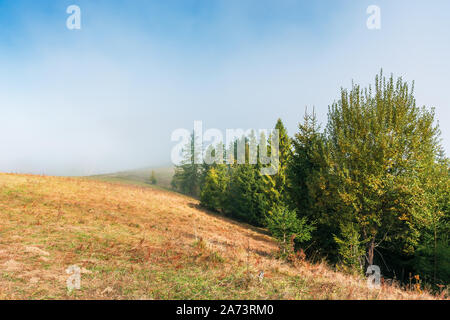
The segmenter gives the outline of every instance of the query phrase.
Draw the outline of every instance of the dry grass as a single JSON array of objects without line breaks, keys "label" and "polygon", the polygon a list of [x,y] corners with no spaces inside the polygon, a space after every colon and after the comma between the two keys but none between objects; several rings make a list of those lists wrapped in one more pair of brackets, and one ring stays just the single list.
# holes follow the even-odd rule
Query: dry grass
[{"label": "dry grass", "polygon": [[[156,189],[81,179],[25,175],[0,174],[0,299],[435,299],[430,294],[406,291],[392,285],[383,285],[380,291],[367,289],[365,280],[333,271],[324,264],[301,262],[296,266],[275,259],[276,246],[273,240],[260,230],[199,209],[197,201],[181,195]],[[81,289],[69,293],[66,287],[66,267],[75,264],[81,268]],[[265,273],[262,282],[257,276],[262,269]]]}]

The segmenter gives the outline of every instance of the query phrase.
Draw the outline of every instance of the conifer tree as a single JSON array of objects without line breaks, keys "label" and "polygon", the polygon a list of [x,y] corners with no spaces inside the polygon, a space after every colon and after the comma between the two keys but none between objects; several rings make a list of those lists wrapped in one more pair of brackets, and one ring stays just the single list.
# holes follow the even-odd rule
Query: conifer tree
[{"label": "conifer tree", "polygon": [[151,173],[150,180],[151,184],[155,185],[157,182],[156,176],[154,170],[152,170]]},{"label": "conifer tree", "polygon": [[183,149],[183,159],[180,165],[176,165],[174,175],[171,184],[174,189],[182,193],[196,197],[199,196],[200,187],[202,171],[202,162],[200,161],[202,149],[198,142],[198,138],[192,132],[191,139]]},{"label": "conifer tree", "polygon": [[278,147],[276,150],[272,150],[271,141],[271,137],[268,138],[269,151],[272,155],[273,151],[279,156],[274,158],[276,162],[275,165],[277,172],[273,175],[265,175],[266,189],[267,196],[271,206],[275,206],[281,204],[288,204],[287,181],[287,171],[288,163],[290,162],[292,153],[292,146],[290,137],[289,137],[281,119],[278,119],[275,128],[278,135]]},{"label": "conifer tree", "polygon": [[232,173],[230,179],[230,183],[227,189],[226,200],[226,211],[227,215],[231,216],[250,223],[258,223],[258,218],[256,204],[252,197],[253,196],[252,187],[254,180],[252,169],[246,164],[234,164],[232,167]]},{"label": "conifer tree", "polygon": [[223,212],[227,186],[228,184],[227,169],[225,164],[219,164],[210,168],[207,172],[204,182],[202,186],[200,197],[201,205],[209,209],[214,211]]},{"label": "conifer tree", "polygon": [[[264,222],[264,218],[268,208],[265,192],[265,184],[260,172],[258,164],[249,164],[249,139],[242,137],[246,140],[245,147],[246,151],[244,157],[246,163],[238,163],[236,154],[238,141],[235,141],[234,146],[235,155],[234,162],[230,167],[230,177],[226,195],[226,213],[229,215],[252,224],[261,226]],[[250,141],[257,140],[251,138]]]},{"label": "conifer tree", "polygon": [[316,222],[316,227],[312,234],[312,238],[311,249],[327,257],[332,261],[336,261],[336,255],[337,249],[333,234],[339,233],[339,220],[336,216],[336,195],[329,170],[327,158],[328,154],[325,137],[320,131],[315,112],[310,113],[305,112],[303,122],[298,125],[299,132],[294,135],[293,142],[293,151],[287,169],[287,178],[288,182],[287,187],[291,204],[297,209],[300,217],[305,217],[310,221]]},{"label": "conifer tree", "polygon": [[291,247],[291,240],[301,243],[310,240],[312,231],[314,227],[307,223],[306,217],[298,219],[296,210],[292,210],[283,204],[279,204],[274,206],[271,212],[266,217],[266,225],[271,234],[278,240],[281,251],[283,255],[289,254],[294,248]]}]

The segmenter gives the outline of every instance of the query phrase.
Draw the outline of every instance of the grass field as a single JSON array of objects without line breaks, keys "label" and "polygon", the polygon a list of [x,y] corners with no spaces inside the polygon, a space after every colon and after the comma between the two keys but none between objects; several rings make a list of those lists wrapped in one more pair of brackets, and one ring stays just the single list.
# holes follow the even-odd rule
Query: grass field
[{"label": "grass field", "polygon": [[[160,189],[80,178],[68,178],[26,175],[0,174],[0,299],[431,299],[436,298],[426,293],[402,290],[395,285],[384,283],[380,290],[369,289],[364,279],[333,271],[324,263],[313,264],[306,261],[300,261],[294,265],[275,259],[277,245],[264,231],[199,209],[197,200]],[[81,289],[70,292],[66,288],[67,268],[72,264],[81,268]],[[257,276],[264,270],[264,278]]]},{"label": "grass field", "polygon": [[121,183],[147,187],[151,185],[150,180],[150,176],[152,171],[154,170],[157,181],[156,185],[152,185],[152,187],[158,187],[167,190],[171,188],[171,182],[174,172],[174,167],[158,167],[156,168],[146,168],[120,172],[107,174],[95,175],[86,177],[86,178],[100,181],[111,182],[117,182]]}]

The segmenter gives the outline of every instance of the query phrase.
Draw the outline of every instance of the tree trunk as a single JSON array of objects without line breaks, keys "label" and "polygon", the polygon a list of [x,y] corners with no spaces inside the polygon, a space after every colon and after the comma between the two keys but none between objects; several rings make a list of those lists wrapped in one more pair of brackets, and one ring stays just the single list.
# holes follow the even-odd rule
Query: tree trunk
[{"label": "tree trunk", "polygon": [[434,226],[434,267],[433,274],[434,284],[436,284],[436,280],[437,266],[437,240],[436,223]]},{"label": "tree trunk", "polygon": [[368,248],[368,263],[369,265],[373,265],[374,254],[375,242],[375,238],[373,238],[370,242]]}]

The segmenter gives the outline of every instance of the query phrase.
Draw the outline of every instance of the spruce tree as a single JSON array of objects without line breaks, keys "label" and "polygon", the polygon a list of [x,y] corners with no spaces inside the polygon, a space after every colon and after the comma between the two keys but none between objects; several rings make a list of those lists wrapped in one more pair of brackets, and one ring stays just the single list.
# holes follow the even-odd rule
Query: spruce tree
[{"label": "spruce tree", "polygon": [[230,176],[226,194],[225,211],[228,215],[249,223],[260,226],[264,225],[264,218],[268,208],[265,192],[265,182],[260,172],[260,168],[259,164],[249,164],[249,150],[255,146],[250,146],[257,140],[254,138],[241,137],[245,142],[245,153],[244,157],[245,163],[238,163],[237,154],[237,150],[238,140],[233,144],[234,158],[234,163],[229,168]]},{"label": "spruce tree", "polygon": [[277,239],[283,256],[288,255],[294,248],[290,246],[293,241],[300,243],[310,240],[312,230],[313,232],[314,227],[308,223],[305,217],[299,219],[296,210],[292,210],[282,203],[274,206],[270,213],[267,214],[265,222],[268,229],[273,236]]},{"label": "spruce tree", "polygon": [[157,182],[156,176],[154,170],[152,170],[151,173],[150,180],[151,184],[155,185]]},{"label": "spruce tree", "polygon": [[174,189],[182,193],[196,197],[199,196],[200,187],[202,172],[202,165],[200,159],[201,158],[202,146],[197,143],[198,139],[192,132],[190,140],[183,149],[183,159],[180,165],[176,165],[174,175],[171,184]]},{"label": "spruce tree", "polygon": [[224,208],[227,185],[228,185],[227,169],[225,164],[219,164],[215,166],[210,168],[207,173],[201,190],[200,197],[200,201],[201,205],[211,210],[219,212],[223,212]]},{"label": "spruce tree", "polygon": [[289,137],[281,119],[278,119],[275,128],[278,135],[278,149],[272,149],[271,142],[271,137],[268,138],[269,152],[278,154],[278,158],[275,158],[277,171],[274,175],[265,175],[266,190],[267,198],[270,203],[269,205],[274,207],[277,205],[286,204],[288,203],[287,182],[287,168],[292,156],[292,146],[290,137]]},{"label": "spruce tree", "polygon": [[310,113],[305,112],[303,121],[298,125],[299,131],[295,135],[293,139],[293,151],[287,169],[287,189],[289,193],[290,204],[298,210],[299,217],[305,217],[310,221],[316,222],[316,227],[312,234],[311,249],[318,253],[328,257],[331,261],[336,261],[336,257],[337,247],[333,235],[339,232],[339,220],[336,215],[336,197],[335,186],[329,173],[328,154],[325,137],[320,131],[315,112]]},{"label": "spruce tree", "polygon": [[235,164],[232,168],[232,172],[229,185],[227,190],[226,201],[226,211],[228,215],[251,224],[257,225],[261,225],[263,216],[262,208],[263,202],[263,190],[261,182],[258,186],[258,178],[256,174],[256,170],[250,165],[246,164]]}]

